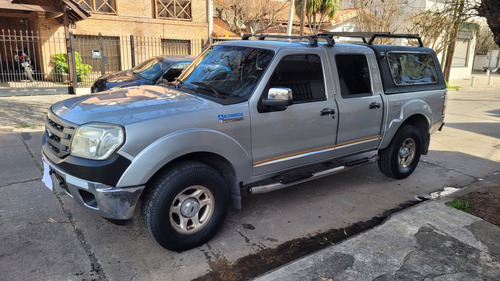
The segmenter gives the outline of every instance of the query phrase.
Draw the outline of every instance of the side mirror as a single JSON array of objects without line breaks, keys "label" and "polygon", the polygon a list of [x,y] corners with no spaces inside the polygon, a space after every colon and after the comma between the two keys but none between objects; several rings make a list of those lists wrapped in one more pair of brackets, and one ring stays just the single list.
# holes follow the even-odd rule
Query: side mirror
[{"label": "side mirror", "polygon": [[275,107],[285,107],[291,105],[292,105],[293,101],[292,90],[288,88],[270,88],[268,92],[267,98],[262,99],[262,104],[266,106]]}]

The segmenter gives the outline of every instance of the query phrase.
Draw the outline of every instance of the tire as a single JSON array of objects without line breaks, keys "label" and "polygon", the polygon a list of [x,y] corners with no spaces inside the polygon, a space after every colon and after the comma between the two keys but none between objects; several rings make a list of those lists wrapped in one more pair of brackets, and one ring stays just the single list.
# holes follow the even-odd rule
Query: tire
[{"label": "tire", "polygon": [[408,177],[416,168],[420,159],[422,148],[422,138],[419,130],[415,127],[411,125],[404,125],[396,134],[387,148],[379,151],[379,157],[378,164],[380,171],[389,177],[396,179],[402,179]]},{"label": "tire", "polygon": [[200,245],[211,239],[222,225],[226,216],[229,202],[229,194],[226,183],[220,173],[210,166],[196,162],[184,162],[177,165],[153,181],[143,199],[141,211],[142,218],[150,234],[156,242],[166,249],[176,251],[184,251]]},{"label": "tire", "polygon": [[25,68],[24,66],[25,73],[28,78],[31,81],[29,82],[34,82],[33,73],[33,71],[31,67],[30,66],[26,66]]}]

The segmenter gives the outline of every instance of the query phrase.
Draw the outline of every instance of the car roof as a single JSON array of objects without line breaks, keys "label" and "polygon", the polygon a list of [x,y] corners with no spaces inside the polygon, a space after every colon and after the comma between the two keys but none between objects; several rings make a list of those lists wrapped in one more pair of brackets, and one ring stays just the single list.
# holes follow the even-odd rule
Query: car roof
[{"label": "car roof", "polygon": [[174,62],[189,62],[194,60],[195,56],[185,55],[158,55],[160,56],[155,56],[165,62],[167,61]]}]

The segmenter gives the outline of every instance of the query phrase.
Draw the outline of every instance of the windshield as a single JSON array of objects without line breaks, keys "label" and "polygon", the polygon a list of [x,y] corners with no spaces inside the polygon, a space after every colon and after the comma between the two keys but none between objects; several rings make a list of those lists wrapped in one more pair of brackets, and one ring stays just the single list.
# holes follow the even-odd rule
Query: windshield
[{"label": "windshield", "polygon": [[156,58],[152,58],[148,60],[147,60],[132,68],[132,72],[141,76],[143,79],[152,80],[159,74],[162,68],[160,60]]},{"label": "windshield", "polygon": [[247,100],[257,84],[258,81],[272,59],[274,52],[270,50],[233,46],[215,45],[204,52],[202,56],[181,75],[179,84],[197,92],[215,97],[220,99],[233,98],[238,98],[238,100]]}]

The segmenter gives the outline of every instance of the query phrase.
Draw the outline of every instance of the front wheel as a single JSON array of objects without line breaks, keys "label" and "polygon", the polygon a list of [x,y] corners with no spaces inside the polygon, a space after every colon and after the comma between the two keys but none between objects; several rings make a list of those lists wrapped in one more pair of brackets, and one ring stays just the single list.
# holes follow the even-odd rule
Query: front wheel
[{"label": "front wheel", "polygon": [[27,76],[30,81],[30,82],[34,82],[33,73],[33,71],[31,67],[30,66],[26,66],[25,68],[24,66],[26,76]]},{"label": "front wheel", "polygon": [[387,148],[379,151],[379,155],[378,166],[382,173],[389,177],[397,179],[402,179],[408,177],[416,168],[420,159],[422,148],[422,140],[420,132],[417,128],[411,125],[404,125],[396,134],[390,144]]},{"label": "front wheel", "polygon": [[196,247],[206,242],[214,236],[223,223],[228,209],[229,195],[225,181],[219,172],[210,166],[196,162],[183,162],[159,177],[150,185],[144,198],[141,213],[144,221],[152,237],[164,248],[175,251],[182,251]]}]

